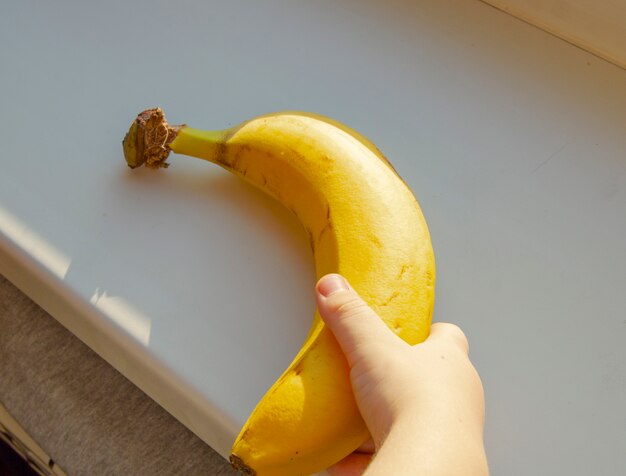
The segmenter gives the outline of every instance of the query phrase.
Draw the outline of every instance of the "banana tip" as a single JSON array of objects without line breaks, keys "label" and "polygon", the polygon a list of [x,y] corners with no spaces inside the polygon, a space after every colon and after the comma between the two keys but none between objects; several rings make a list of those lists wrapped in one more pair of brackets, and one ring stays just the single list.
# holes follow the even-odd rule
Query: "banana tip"
[{"label": "banana tip", "polygon": [[167,122],[163,112],[159,107],[143,110],[132,123],[122,142],[125,160],[128,166],[133,169],[144,165],[151,168],[160,168],[169,166],[166,160],[171,150],[168,145],[175,139],[178,131],[182,126],[170,126]]},{"label": "banana tip", "polygon": [[231,454],[229,459],[232,467],[239,472],[244,475],[249,476],[256,476],[256,471],[251,468],[238,456],[234,454]]}]

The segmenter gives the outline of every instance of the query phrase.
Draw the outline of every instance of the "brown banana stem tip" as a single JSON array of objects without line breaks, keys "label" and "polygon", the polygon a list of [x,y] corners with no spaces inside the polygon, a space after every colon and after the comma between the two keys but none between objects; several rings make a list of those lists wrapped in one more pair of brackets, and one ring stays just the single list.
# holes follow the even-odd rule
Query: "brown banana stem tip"
[{"label": "brown banana stem tip", "polygon": [[242,474],[248,476],[256,476],[256,471],[255,471],[243,462],[241,458],[231,453],[230,458],[230,462],[233,468]]},{"label": "brown banana stem tip", "polygon": [[169,166],[166,160],[171,150],[168,145],[175,139],[178,132],[184,125],[171,126],[167,123],[163,111],[159,108],[151,108],[140,113],[130,127],[122,142],[126,162],[131,169],[145,165],[151,168],[160,168]]}]

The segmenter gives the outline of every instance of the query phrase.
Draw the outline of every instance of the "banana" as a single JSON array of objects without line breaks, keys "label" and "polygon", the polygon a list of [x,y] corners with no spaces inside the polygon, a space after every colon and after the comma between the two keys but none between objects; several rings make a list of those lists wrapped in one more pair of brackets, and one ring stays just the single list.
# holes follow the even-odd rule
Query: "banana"
[{"label": "banana", "polygon": [[[213,131],[202,131],[186,126],[169,126],[159,108],[143,111],[133,123],[123,143],[126,160],[131,168],[145,165],[156,168],[167,166],[166,160],[170,151],[200,158],[219,165],[268,193],[291,210],[303,225],[310,239],[318,278],[330,272],[342,274],[397,335],[412,345],[423,341],[429,333],[434,300],[435,264],[428,228],[416,199],[388,161],[368,139],[333,120],[309,113],[283,112],[256,117],[230,129]],[[307,338],[292,362],[257,405],[233,445],[230,462],[244,474],[261,476],[304,475],[323,470],[357,449],[369,436],[352,394],[347,363],[332,335],[316,312]]]}]

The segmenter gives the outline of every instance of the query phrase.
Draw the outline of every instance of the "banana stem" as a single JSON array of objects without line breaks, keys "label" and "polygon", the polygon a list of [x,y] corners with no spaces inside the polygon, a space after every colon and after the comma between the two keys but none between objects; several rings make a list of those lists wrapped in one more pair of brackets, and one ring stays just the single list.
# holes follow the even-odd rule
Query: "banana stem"
[{"label": "banana stem", "polygon": [[169,148],[176,153],[190,156],[206,160],[220,165],[224,167],[226,164],[221,159],[225,151],[225,142],[230,130],[201,130],[186,126],[179,129],[175,139],[169,143]]},{"label": "banana stem", "polygon": [[145,165],[151,168],[160,168],[169,166],[166,160],[171,150],[169,146],[181,130],[187,126],[179,125],[170,126],[167,122],[162,110],[158,108],[151,108],[140,113],[130,127],[122,143],[126,162],[130,168],[136,168]]}]

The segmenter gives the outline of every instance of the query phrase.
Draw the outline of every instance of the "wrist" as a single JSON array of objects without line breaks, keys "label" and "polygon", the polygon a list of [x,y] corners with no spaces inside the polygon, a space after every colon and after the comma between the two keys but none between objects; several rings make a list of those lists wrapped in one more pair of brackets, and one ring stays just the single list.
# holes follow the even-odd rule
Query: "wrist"
[{"label": "wrist", "polygon": [[377,451],[364,476],[372,476],[392,474],[399,476],[406,475],[423,475],[454,476],[461,474],[468,476],[488,476],[488,470],[483,441],[482,426],[478,429],[475,424],[465,424],[457,418],[454,411],[441,413],[434,411],[427,414],[414,412],[404,414],[394,421],[388,432],[377,446]]}]

